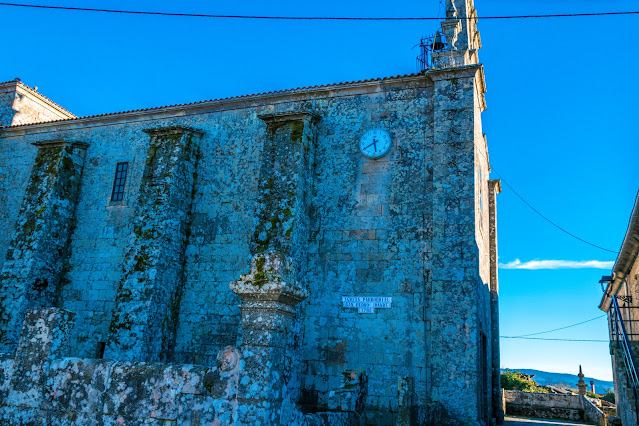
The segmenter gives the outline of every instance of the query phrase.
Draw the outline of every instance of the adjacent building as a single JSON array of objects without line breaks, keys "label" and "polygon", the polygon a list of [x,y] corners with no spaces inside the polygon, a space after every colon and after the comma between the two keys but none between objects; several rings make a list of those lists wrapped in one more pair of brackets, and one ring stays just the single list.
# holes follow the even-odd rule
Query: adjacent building
[{"label": "adjacent building", "polygon": [[604,293],[599,308],[608,313],[610,336],[610,348],[618,416],[624,425],[637,425],[639,417],[639,373],[638,367],[639,345],[639,279],[639,195],[638,193],[631,215],[629,224],[619,253],[612,271],[612,275],[603,277],[601,281],[605,286]]}]

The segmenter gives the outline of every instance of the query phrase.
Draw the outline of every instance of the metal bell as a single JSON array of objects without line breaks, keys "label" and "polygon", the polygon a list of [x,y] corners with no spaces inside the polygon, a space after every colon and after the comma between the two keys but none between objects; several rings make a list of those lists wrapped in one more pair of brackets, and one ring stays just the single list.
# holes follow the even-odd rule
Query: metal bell
[{"label": "metal bell", "polygon": [[445,45],[445,44],[442,38],[442,34],[438,31],[435,35],[434,40],[432,44],[432,50],[435,51],[439,51],[444,49]]}]

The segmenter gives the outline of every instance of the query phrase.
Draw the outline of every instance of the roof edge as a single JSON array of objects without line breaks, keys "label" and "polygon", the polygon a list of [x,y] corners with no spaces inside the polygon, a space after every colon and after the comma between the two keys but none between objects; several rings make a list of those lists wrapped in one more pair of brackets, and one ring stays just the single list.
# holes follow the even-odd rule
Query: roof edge
[{"label": "roof edge", "polygon": [[246,102],[266,100],[291,95],[307,93],[315,93],[330,90],[345,90],[373,85],[389,81],[416,80],[428,77],[428,72],[409,74],[338,83],[310,86],[244,95],[200,101],[131,110],[78,117],[74,116],[69,118],[43,122],[0,127],[3,133],[21,129],[35,129],[44,126],[60,125],[113,117],[124,117],[145,114],[159,114],[175,110],[194,109],[203,108],[224,103],[235,105]]},{"label": "roof edge", "polygon": [[629,272],[632,267],[639,252],[639,191],[638,191],[630,218],[627,230],[619,253],[616,261],[613,267],[613,273],[617,274],[621,274],[625,277]]}]

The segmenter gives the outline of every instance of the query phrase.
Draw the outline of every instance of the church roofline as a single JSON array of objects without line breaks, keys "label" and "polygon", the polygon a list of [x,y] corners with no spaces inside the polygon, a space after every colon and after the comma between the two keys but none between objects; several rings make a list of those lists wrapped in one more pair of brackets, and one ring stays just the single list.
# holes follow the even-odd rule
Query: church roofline
[{"label": "church roofline", "polygon": [[[229,109],[245,108],[249,102],[254,106],[258,106],[264,101],[290,96],[309,94],[331,90],[347,91],[346,95],[364,93],[358,89],[388,82],[415,81],[426,78],[431,80],[435,74],[439,74],[443,70],[429,70],[425,72],[353,81],[303,87],[223,98],[132,110],[77,117],[44,122],[0,127],[3,134],[17,132],[21,130],[30,133],[39,133],[46,129],[78,123],[85,123],[112,119],[117,120],[124,118],[154,115],[160,116],[169,113],[173,114],[177,111],[185,111],[181,116],[188,115],[185,110],[196,110],[211,107],[218,107],[224,104]],[[467,72],[473,69],[480,69],[482,65],[469,65],[445,70],[451,73]],[[289,102],[293,99],[288,98],[283,101]],[[158,119],[171,117],[155,117]]]},{"label": "church roofline", "polygon": [[52,121],[37,123],[31,123],[0,127],[3,130],[8,130],[27,127],[32,128],[65,123],[82,121],[110,117],[118,117],[130,115],[161,113],[171,111],[176,109],[193,108],[198,108],[225,103],[229,103],[229,105],[251,101],[291,95],[336,89],[347,89],[368,86],[372,83],[378,83],[386,81],[409,80],[423,77],[425,73],[414,73],[402,75],[376,78],[362,80],[301,87],[296,88],[242,95],[176,104],[99,114],[93,115],[74,117]]}]

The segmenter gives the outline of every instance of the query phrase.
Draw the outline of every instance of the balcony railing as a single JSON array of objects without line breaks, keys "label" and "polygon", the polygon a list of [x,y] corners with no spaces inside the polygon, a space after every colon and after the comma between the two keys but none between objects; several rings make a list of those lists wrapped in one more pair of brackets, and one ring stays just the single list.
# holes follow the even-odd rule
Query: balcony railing
[{"label": "balcony railing", "polygon": [[[636,307],[619,307],[617,297],[612,295],[612,309],[610,312],[610,322],[611,342],[615,342],[622,353],[628,385],[632,389],[635,400],[635,413],[639,423],[639,374],[631,346],[631,341],[639,341],[639,320],[633,320],[632,309],[636,309]],[[627,313],[626,318],[622,315],[622,311]],[[632,332],[630,335],[628,329]]]}]

